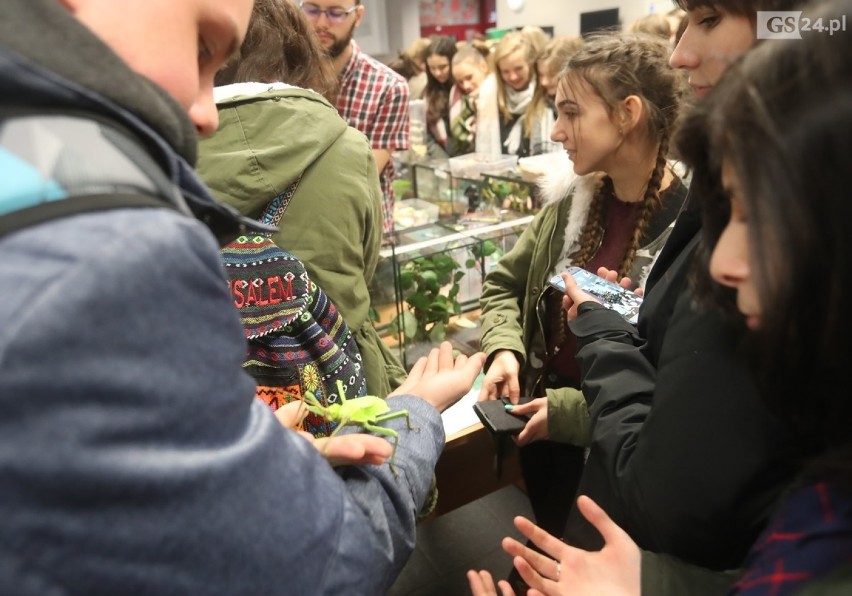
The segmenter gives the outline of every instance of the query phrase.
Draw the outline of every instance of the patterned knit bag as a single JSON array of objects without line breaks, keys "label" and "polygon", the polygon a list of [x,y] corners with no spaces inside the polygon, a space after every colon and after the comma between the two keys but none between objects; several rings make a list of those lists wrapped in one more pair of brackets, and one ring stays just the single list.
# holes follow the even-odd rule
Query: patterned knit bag
[{"label": "patterned knit bag", "polygon": [[[243,365],[258,383],[258,394],[273,410],[311,391],[326,406],[340,401],[336,383],[339,379],[345,388],[346,398],[366,395],[366,383],[362,372],[361,355],[344,320],[324,291],[311,281],[301,261],[279,247],[265,235],[240,237],[222,250],[233,301],[239,311],[248,343],[248,351]],[[327,436],[333,429],[330,422],[311,414],[305,420],[305,429],[317,436]]]},{"label": "patterned knit bag", "polygon": [[[240,314],[248,343],[247,355],[243,365],[256,380],[258,394],[273,410],[311,391],[324,406],[341,401],[336,382],[342,381],[346,399],[366,395],[366,385],[360,353],[348,327],[339,312],[323,290],[311,281],[303,264],[298,258],[279,247],[266,235],[240,236],[221,250],[229,281],[229,287],[234,303]],[[327,436],[335,429],[333,424],[314,414],[308,414],[303,423],[304,429],[316,436]],[[266,223],[276,224],[287,205],[276,198],[267,209],[268,216],[261,219]]]}]

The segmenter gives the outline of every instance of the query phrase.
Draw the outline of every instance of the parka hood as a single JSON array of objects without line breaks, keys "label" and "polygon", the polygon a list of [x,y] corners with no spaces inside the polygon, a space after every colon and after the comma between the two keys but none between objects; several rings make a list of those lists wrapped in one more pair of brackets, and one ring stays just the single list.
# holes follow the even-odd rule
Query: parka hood
[{"label": "parka hood", "polygon": [[[232,204],[236,202],[267,202],[280,194],[297,179],[333,144],[346,132],[348,125],[329,102],[316,92],[280,83],[240,83],[217,88],[215,92],[220,122],[216,134],[200,142],[198,171],[220,199]],[[263,197],[256,196],[259,189],[263,189]]]}]

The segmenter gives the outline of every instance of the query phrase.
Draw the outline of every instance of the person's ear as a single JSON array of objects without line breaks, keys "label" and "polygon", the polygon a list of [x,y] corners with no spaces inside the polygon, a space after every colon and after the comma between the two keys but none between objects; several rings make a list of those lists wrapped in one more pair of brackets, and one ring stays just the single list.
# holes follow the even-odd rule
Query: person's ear
[{"label": "person's ear", "polygon": [[645,109],[642,101],[637,95],[630,95],[620,102],[616,123],[621,134],[626,134],[634,129],[641,122]]},{"label": "person's ear", "polygon": [[[365,6],[363,4],[359,4],[355,12],[355,28],[359,27],[364,15],[365,10]],[[425,69],[425,62],[422,67]]]}]

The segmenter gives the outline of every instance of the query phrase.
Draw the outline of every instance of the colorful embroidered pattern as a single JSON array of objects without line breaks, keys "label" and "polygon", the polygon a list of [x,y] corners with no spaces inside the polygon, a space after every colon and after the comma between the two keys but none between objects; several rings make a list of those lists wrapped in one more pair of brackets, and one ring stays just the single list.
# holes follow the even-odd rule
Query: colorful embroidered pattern
[{"label": "colorful embroidered pattern", "polygon": [[[358,397],[366,395],[366,383],[362,370],[361,355],[341,315],[325,293],[311,281],[302,263],[293,255],[283,250],[266,236],[241,236],[221,250],[229,279],[229,288],[235,307],[239,310],[248,343],[244,367],[258,382],[258,395],[273,409],[302,396],[308,390],[325,406],[341,401],[336,381],[341,381],[347,396]],[[333,425],[315,416],[308,416],[304,428],[316,436],[327,436],[333,429]]]}]

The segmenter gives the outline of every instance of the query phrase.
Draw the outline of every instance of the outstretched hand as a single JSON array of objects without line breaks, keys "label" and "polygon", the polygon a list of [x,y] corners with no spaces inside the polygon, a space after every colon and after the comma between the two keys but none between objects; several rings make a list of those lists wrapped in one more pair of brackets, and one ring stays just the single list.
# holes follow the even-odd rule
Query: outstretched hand
[{"label": "outstretched hand", "polygon": [[[542,554],[511,538],[504,538],[502,548],[514,557],[513,564],[529,587],[528,595],[535,596],[589,596],[603,594],[619,596],[639,596],[641,589],[640,575],[641,557],[639,548],[626,533],[613,522],[589,497],[580,496],[576,504],[583,515],[603,536],[605,544],[601,551],[591,552],[569,546],[523,517],[516,517],[514,523],[521,533],[548,555]],[[498,595],[489,573],[469,571],[467,577],[474,596]],[[506,582],[500,581],[500,596],[507,596],[514,593]]]},{"label": "outstretched hand", "polygon": [[456,402],[470,390],[485,361],[485,354],[477,353],[469,357],[463,354],[453,357],[452,345],[445,341],[437,348],[433,348],[427,357],[422,357],[417,361],[400,387],[388,396],[408,394],[419,396],[441,412]]},{"label": "outstretched hand", "polygon": [[500,581],[498,585],[495,585],[493,578],[489,572],[485,570],[478,571],[468,570],[467,576],[472,595],[475,596],[515,596],[515,592],[506,581]]},{"label": "outstretched hand", "polygon": [[316,438],[310,433],[296,429],[306,413],[303,402],[295,401],[284,405],[274,412],[276,417],[282,425],[296,432],[313,445],[327,460],[332,466],[347,465],[380,465],[391,456],[393,449],[392,445],[384,438],[363,433],[340,435],[330,437]]}]

